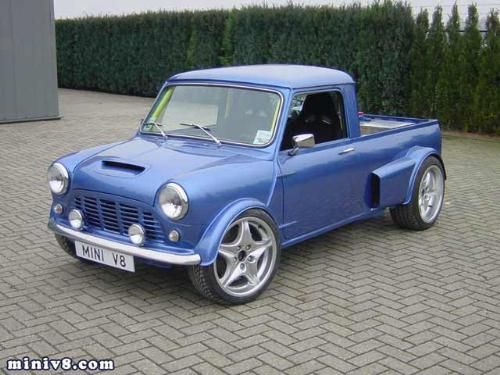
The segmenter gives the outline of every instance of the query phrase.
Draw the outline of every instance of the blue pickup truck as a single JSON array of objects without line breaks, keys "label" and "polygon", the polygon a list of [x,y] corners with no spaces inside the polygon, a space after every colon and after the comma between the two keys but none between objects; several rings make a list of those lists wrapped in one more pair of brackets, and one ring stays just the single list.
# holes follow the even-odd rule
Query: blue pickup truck
[{"label": "blue pickup truck", "polygon": [[48,180],[53,199],[49,223],[62,250],[85,262],[95,262],[133,272],[138,262],[159,266],[185,265],[196,289],[203,295],[220,303],[239,304],[253,300],[268,286],[277,270],[282,249],[352,222],[372,217],[389,208],[394,222],[405,229],[424,230],[436,223],[443,203],[445,171],[441,155],[441,134],[438,122],[433,120],[362,114],[358,113],[354,82],[348,74],[328,68],[292,65],[256,65],[193,71],[175,75],[165,82],[147,116],[132,139],[80,151],[61,157],[48,168]]}]

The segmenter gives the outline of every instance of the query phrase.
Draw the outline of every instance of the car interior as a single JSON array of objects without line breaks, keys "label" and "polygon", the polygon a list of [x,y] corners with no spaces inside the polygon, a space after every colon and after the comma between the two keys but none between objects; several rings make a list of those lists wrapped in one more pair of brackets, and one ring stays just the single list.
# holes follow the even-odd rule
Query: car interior
[{"label": "car interior", "polygon": [[[241,141],[252,144],[256,144],[255,139],[259,129],[265,129],[269,134],[269,138],[272,134],[271,129],[277,103],[277,98],[274,98],[274,94],[268,95],[263,95],[259,92],[243,92],[239,93],[238,100],[234,101],[232,109],[228,118],[221,122],[217,131],[223,138],[232,139],[244,138]],[[235,127],[234,124],[241,124],[241,127]],[[246,133],[241,133],[243,128]]]},{"label": "car interior", "polygon": [[313,134],[316,144],[322,143],[344,138],[347,136],[344,115],[342,96],[339,92],[335,91],[328,92],[314,93],[306,95],[302,103],[292,109],[289,116],[280,150],[288,150],[293,148],[293,137],[300,134]]}]

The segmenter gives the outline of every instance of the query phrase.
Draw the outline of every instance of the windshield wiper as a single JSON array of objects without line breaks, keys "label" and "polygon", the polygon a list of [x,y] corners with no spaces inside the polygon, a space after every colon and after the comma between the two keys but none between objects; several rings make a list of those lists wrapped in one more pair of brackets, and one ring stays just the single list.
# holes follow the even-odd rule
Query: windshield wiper
[{"label": "windshield wiper", "polygon": [[164,131],[163,131],[162,127],[163,125],[153,121],[150,121],[145,124],[146,125],[152,125],[156,127],[159,131],[165,140],[168,138],[168,137]]},{"label": "windshield wiper", "polygon": [[221,145],[221,141],[214,136],[209,128],[202,126],[198,124],[192,123],[180,123],[180,125],[194,127],[201,130],[206,134],[219,146]]}]

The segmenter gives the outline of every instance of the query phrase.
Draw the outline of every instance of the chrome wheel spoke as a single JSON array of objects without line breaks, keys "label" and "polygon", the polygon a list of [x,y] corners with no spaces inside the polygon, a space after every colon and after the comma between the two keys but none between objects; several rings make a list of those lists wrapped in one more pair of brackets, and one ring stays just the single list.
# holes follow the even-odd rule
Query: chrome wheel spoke
[{"label": "chrome wheel spoke", "polygon": [[430,190],[429,189],[431,185],[431,178],[432,180],[431,173],[429,172],[427,172],[424,178],[424,189],[426,192]]},{"label": "chrome wheel spoke", "polygon": [[428,189],[428,193],[430,193],[435,192],[436,188],[436,176],[432,173],[430,173],[431,178],[430,179]]},{"label": "chrome wheel spoke", "polygon": [[259,284],[260,280],[258,274],[257,260],[250,262],[247,263],[246,268],[245,276],[250,284],[255,286]]},{"label": "chrome wheel spoke", "polygon": [[228,287],[233,283],[239,278],[242,276],[243,272],[241,268],[238,263],[239,262],[235,262],[227,265],[226,270],[223,276],[220,280],[221,284],[225,287]]},{"label": "chrome wheel spoke", "polygon": [[437,193],[435,192],[431,192],[427,194],[429,194],[429,198],[428,202],[430,206],[431,205],[437,200]]},{"label": "chrome wheel spoke", "polygon": [[252,248],[249,252],[250,255],[256,259],[254,260],[259,260],[264,253],[271,247],[273,242],[270,238],[266,238],[265,240],[259,241],[254,242],[254,246]]},{"label": "chrome wheel spoke", "polygon": [[238,230],[238,235],[234,243],[239,246],[243,247],[251,245],[253,241],[249,223],[247,220],[243,220],[240,224]]},{"label": "chrome wheel spoke", "polygon": [[224,257],[227,261],[235,260],[237,257],[238,251],[238,247],[232,244],[221,244],[219,248],[219,254]]}]

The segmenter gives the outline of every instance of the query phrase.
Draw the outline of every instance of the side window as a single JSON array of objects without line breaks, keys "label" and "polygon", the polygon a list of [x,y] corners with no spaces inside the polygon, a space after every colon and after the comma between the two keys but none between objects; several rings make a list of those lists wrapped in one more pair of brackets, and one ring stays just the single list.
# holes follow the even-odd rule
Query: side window
[{"label": "side window", "polygon": [[347,129],[346,125],[343,99],[342,94],[338,91],[328,91],[330,92],[308,93],[303,93],[295,95],[288,115],[288,119],[281,147],[282,150],[287,150],[293,148],[293,137],[300,134],[313,134],[315,139],[316,144],[327,142],[347,137]]}]

